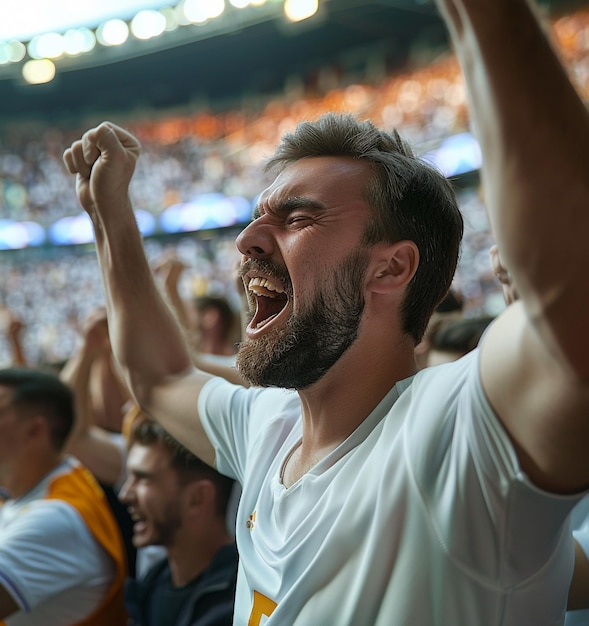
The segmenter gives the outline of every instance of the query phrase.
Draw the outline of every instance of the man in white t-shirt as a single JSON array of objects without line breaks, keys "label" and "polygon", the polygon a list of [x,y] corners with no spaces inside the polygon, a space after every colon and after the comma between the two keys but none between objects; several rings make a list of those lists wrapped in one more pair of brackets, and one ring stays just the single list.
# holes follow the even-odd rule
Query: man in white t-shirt
[{"label": "man in white t-shirt", "polygon": [[589,156],[589,117],[546,39],[544,31],[526,0],[437,0],[464,67],[481,148],[491,223],[521,298],[489,327],[480,349],[453,363],[415,373],[414,346],[420,341],[431,314],[451,285],[463,225],[449,182],[415,157],[399,137],[348,116],[329,114],[286,135],[269,163],[277,178],[260,196],[253,220],[236,240],[243,259],[241,271],[253,312],[237,359],[240,371],[256,389],[244,389],[194,370],[182,335],[153,283],[127,191],[141,147],[131,134],[108,121],[88,131],[63,154],[67,168],[77,175],[77,196],[95,224],[97,250],[106,289],[113,348],[141,405],[187,448],[244,486],[236,526],[240,557],[235,614],[235,625],[519,626],[562,623],[574,556],[567,517],[589,481],[586,441],[589,434],[589,358],[579,339],[585,331],[589,296],[586,286],[589,252],[583,238],[589,230],[589,191],[585,169]]},{"label": "man in white t-shirt", "polygon": [[0,624],[10,626],[105,626],[125,626],[127,619],[123,604],[123,589],[126,572],[126,560],[120,531],[104,493],[88,470],[72,457],[64,455],[63,448],[73,424],[73,395],[69,388],[55,376],[31,369],[0,369],[0,483],[6,488],[9,498],[0,508]]}]

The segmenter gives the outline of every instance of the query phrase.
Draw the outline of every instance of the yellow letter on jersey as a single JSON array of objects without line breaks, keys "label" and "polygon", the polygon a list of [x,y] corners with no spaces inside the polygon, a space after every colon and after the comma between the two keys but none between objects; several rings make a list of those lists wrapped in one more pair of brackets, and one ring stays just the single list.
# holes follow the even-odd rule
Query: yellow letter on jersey
[{"label": "yellow letter on jersey", "polygon": [[260,626],[262,616],[266,616],[269,617],[273,612],[277,605],[276,603],[262,594],[256,591],[254,591],[253,605],[249,621],[248,622],[248,626]]}]

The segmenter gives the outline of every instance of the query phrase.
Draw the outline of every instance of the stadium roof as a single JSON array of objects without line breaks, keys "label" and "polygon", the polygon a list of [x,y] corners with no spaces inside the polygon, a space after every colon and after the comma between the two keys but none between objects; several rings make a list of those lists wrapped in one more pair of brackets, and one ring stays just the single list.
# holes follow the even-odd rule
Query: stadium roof
[{"label": "stadium roof", "polygon": [[[277,16],[268,16],[253,22],[228,21],[226,28],[197,33],[196,28],[184,30],[162,42],[138,42],[126,48],[126,53],[111,49],[99,51],[86,58],[63,62],[54,81],[40,85],[27,85],[16,72],[4,72],[0,66],[0,123],[32,117],[53,121],[70,120],[94,114],[137,110],[158,112],[175,107],[195,107],[206,103],[213,108],[234,106],[247,97],[252,98],[283,93],[286,83],[294,79],[310,81],[323,66],[330,65],[348,76],[365,74],[368,63],[373,62],[390,70],[415,62],[423,50],[440,51],[447,46],[446,33],[431,0],[324,0],[317,15],[301,23],[289,23]],[[131,9],[124,6],[122,0],[102,1],[97,5],[124,19],[140,5],[154,8],[171,2],[135,0]],[[11,22],[20,37],[33,35],[31,28],[43,28],[27,17],[26,29],[13,17],[11,21],[0,13],[0,40],[9,38],[2,32]],[[89,26],[97,19],[79,15],[75,7],[92,5],[74,0],[64,0],[70,8],[67,26],[85,23]],[[587,0],[545,0],[551,11],[562,11],[588,4]],[[24,0],[10,6],[25,6]],[[36,3],[55,7],[58,3]]]}]

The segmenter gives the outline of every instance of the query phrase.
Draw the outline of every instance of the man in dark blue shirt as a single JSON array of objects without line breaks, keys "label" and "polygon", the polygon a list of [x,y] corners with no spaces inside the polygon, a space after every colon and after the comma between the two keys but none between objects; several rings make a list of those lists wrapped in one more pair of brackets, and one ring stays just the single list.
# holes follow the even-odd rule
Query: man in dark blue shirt
[{"label": "man in dark blue shirt", "polygon": [[133,541],[136,548],[152,545],[163,545],[168,555],[152,566],[141,580],[128,580],[125,595],[125,603],[134,626],[230,626],[232,621],[238,558],[233,536],[227,527],[227,511],[235,481],[220,475],[179,444],[160,426],[147,418],[138,417],[131,430],[127,463],[128,477],[118,496],[128,507],[133,519]]}]

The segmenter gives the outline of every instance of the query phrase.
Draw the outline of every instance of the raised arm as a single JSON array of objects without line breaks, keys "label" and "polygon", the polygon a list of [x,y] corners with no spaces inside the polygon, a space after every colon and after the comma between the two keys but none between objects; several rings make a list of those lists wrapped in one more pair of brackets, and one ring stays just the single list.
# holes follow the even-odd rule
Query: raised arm
[{"label": "raised arm", "polygon": [[10,351],[12,359],[12,363],[16,366],[27,366],[27,361],[23,346],[22,336],[25,329],[25,324],[14,312],[4,307],[0,307],[0,319],[3,327],[2,331],[6,338]]},{"label": "raised arm", "polygon": [[124,372],[130,389],[142,409],[160,422],[172,435],[206,462],[214,462],[214,454],[196,415],[196,401],[200,389],[209,377],[193,368],[183,333],[158,290],[146,257],[129,196],[129,186],[140,151],[140,145],[136,138],[125,130],[109,122],[105,122],[87,132],[64,153],[64,161],[69,171],[76,176],[76,189],[80,203],[88,213],[94,225],[96,246],[106,298],[109,329],[113,351]]},{"label": "raised arm", "polygon": [[564,492],[579,489],[589,484],[589,463],[585,443],[589,434],[589,351],[587,347],[587,312],[589,305],[589,285],[586,276],[589,265],[589,249],[584,240],[589,230],[589,180],[586,171],[589,160],[589,116],[551,45],[533,4],[525,0],[436,0],[449,28],[466,79],[474,130],[480,142],[483,154],[483,183],[493,232],[520,298],[489,331],[483,344],[481,365],[484,389],[515,443],[524,470],[542,487]]},{"label": "raised arm", "polygon": [[186,304],[180,294],[179,287],[179,283],[186,266],[175,254],[166,254],[153,263],[152,270],[156,277],[159,276],[162,280],[162,287],[166,298],[169,304],[176,315],[179,323],[184,329],[187,334],[191,332],[189,315]]},{"label": "raised arm", "polygon": [[[179,292],[178,285],[181,274],[186,266],[174,255],[165,255],[165,256],[157,261],[152,268],[155,275],[163,278],[163,295],[174,312],[179,323],[184,330],[192,362],[199,370],[225,379],[233,384],[249,387],[249,383],[243,378],[236,367],[231,367],[214,362],[203,357],[195,344],[197,343],[190,327],[190,322],[186,304],[182,299]],[[240,288],[243,289],[243,282]]]},{"label": "raised arm", "polygon": [[[76,401],[76,420],[67,442],[66,451],[78,458],[95,476],[103,484],[113,486],[120,481],[124,466],[124,449],[114,441],[112,434],[98,426],[91,397],[92,370],[97,361],[109,356],[110,350],[105,311],[100,309],[93,312],[85,322],[82,341],[60,372],[60,378],[73,389]],[[122,417],[122,407],[115,407],[119,414],[119,422]]]}]

